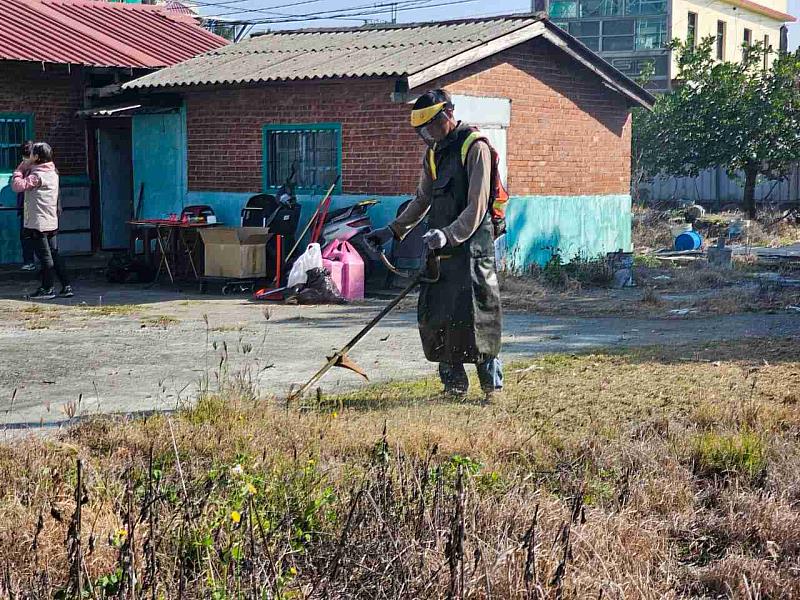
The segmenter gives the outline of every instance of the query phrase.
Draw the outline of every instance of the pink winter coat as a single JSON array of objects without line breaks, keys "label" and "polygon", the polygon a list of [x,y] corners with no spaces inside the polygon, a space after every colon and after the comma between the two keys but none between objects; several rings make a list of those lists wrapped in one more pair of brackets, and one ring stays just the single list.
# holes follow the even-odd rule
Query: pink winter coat
[{"label": "pink winter coat", "polygon": [[44,232],[54,231],[58,229],[59,175],[53,162],[30,165],[26,172],[27,165],[20,165],[12,176],[11,187],[15,193],[24,193],[23,220],[23,227]]}]

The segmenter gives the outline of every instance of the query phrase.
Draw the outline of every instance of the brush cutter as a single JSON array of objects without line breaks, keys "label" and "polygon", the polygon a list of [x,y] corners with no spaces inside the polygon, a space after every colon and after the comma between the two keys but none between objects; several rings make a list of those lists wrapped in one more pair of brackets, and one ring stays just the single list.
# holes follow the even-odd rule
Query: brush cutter
[{"label": "brush cutter", "polygon": [[327,363],[310,379],[298,389],[290,394],[288,402],[299,399],[327,373],[333,366],[348,369],[369,380],[365,371],[347,356],[348,352],[362,339],[417,286],[423,283],[436,283],[439,278],[439,256],[433,253],[427,254],[425,266],[417,273],[413,275],[399,271],[388,260],[384,254],[380,253],[381,259],[387,269],[395,274],[406,278],[410,277],[410,281],[402,291],[388,304],[360,331],[344,346],[327,359]]}]

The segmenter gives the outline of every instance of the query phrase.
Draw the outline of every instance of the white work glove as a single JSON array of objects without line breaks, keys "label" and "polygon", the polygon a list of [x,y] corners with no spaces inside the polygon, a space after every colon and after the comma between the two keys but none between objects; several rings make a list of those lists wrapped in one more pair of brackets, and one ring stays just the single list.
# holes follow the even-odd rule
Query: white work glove
[{"label": "white work glove", "polygon": [[432,229],[423,235],[423,242],[426,243],[429,249],[434,250],[440,249],[446,245],[447,239],[444,233],[438,229]]}]

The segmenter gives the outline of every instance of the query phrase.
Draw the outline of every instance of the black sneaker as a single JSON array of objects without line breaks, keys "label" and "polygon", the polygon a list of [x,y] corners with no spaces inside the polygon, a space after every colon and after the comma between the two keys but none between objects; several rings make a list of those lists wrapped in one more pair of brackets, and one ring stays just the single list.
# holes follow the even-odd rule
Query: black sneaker
[{"label": "black sneaker", "polygon": [[27,297],[32,300],[47,300],[52,299],[56,297],[56,295],[53,288],[45,289],[47,288],[40,287],[37,291]]},{"label": "black sneaker", "polygon": [[71,286],[72,285],[65,285],[61,290],[58,295],[59,297],[64,298],[69,298],[74,296],[74,292]]}]

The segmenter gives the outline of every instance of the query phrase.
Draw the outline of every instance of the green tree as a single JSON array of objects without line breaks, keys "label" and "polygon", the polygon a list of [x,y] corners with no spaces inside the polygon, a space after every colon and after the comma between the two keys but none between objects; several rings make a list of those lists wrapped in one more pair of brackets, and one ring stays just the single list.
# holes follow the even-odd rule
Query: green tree
[{"label": "green tree", "polygon": [[760,175],[770,179],[779,179],[786,176],[791,165],[800,158],[800,53],[778,55],[769,69],[763,69],[764,47],[759,43],[748,47],[741,62],[715,62],[712,53],[714,38],[707,38],[693,47],[676,40],[670,45],[678,57],[677,85],[674,90],[659,97],[652,112],[634,115],[633,165],[651,178],[656,175],[695,176],[708,167],[721,166],[732,176],[740,172],[744,173],[744,208],[752,219],[756,213],[754,194],[757,180]]}]

